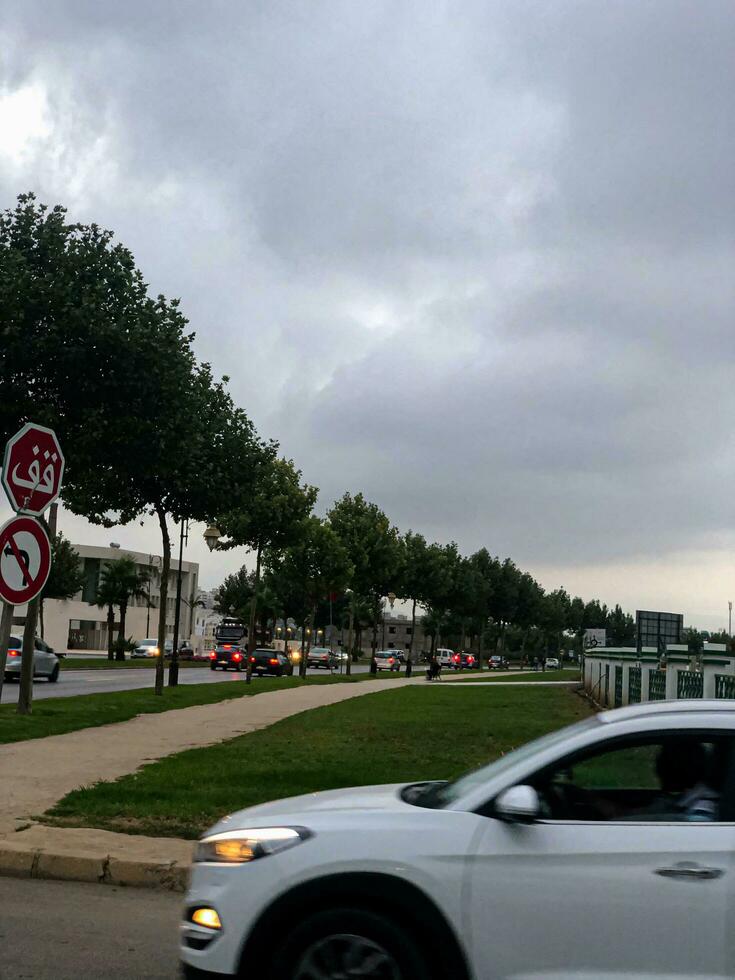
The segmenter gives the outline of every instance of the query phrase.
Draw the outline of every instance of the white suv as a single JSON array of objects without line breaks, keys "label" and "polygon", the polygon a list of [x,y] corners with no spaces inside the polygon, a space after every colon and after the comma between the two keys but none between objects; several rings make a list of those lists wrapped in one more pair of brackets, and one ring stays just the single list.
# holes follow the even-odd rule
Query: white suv
[{"label": "white suv", "polygon": [[255,980],[336,980],[353,976],[378,980],[601,980],[605,978],[723,978],[735,976],[735,897],[735,706],[725,701],[653,702],[602,714],[553,733],[455,781],[376,786],[311,794],[254,807],[231,815],[213,827],[198,843],[181,931],[181,951],[186,978],[240,977]]}]

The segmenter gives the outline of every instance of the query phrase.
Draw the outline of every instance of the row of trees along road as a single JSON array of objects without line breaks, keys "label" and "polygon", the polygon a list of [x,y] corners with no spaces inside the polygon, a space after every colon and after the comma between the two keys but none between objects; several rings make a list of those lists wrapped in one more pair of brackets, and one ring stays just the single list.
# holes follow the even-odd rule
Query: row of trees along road
[{"label": "row of trees along road", "polygon": [[[4,442],[28,419],[55,428],[67,458],[62,500],[69,510],[103,527],[129,523],[144,515],[155,516],[160,530],[162,556],[158,645],[165,648],[172,523],[187,519],[216,524],[222,530],[221,548],[249,548],[255,569],[240,582],[247,592],[242,612],[252,627],[267,614],[294,616],[299,622],[317,624],[329,593],[338,593],[337,612],[349,626],[349,644],[370,628],[374,649],[384,596],[392,592],[425,613],[425,626],[435,640],[455,632],[484,641],[489,626],[501,647],[521,629],[527,640],[534,629],[556,635],[577,621],[581,600],[569,600],[563,591],[546,594],[511,563],[492,558],[484,550],[464,559],[454,545],[427,544],[419,534],[400,534],[381,510],[358,494],[337,500],[324,521],[312,515],[318,490],[304,483],[293,463],[279,456],[278,443],[260,438],[246,413],[234,404],[224,379],[214,377],[210,365],[196,360],[191,332],[177,300],[151,294],[129,250],[96,224],[71,223],[61,205],[49,208],[27,193],[0,217],[0,437]],[[117,655],[123,654],[126,600],[146,583],[113,581],[121,569],[109,570],[100,582],[98,605],[122,610]],[[154,690],[163,693],[164,657],[158,657]],[[585,625],[603,625],[598,617],[584,613]],[[257,631],[250,629],[251,650]]]},{"label": "row of trees along road", "polygon": [[487,652],[514,652],[521,655],[557,653],[572,641],[580,647],[585,629],[605,627],[613,643],[634,642],[634,620],[617,605],[612,611],[599,602],[570,597],[564,589],[546,592],[530,574],[519,569],[510,559],[500,560],[484,548],[464,557],[455,544],[428,543],[422,535],[409,530],[402,535],[378,506],[359,495],[346,494],[334,504],[323,521],[308,516],[293,526],[291,542],[262,548],[256,576],[244,567],[226,579],[217,593],[217,608],[225,614],[243,616],[257,608],[259,630],[290,620],[301,626],[302,636],[315,634],[329,622],[347,630],[347,647],[352,653],[360,650],[364,633],[369,630],[373,653],[378,645],[378,628],[384,613],[384,597],[390,594],[410,604],[412,626],[408,654],[412,657],[418,610],[432,649],[444,642],[458,648],[474,648],[482,658]]}]

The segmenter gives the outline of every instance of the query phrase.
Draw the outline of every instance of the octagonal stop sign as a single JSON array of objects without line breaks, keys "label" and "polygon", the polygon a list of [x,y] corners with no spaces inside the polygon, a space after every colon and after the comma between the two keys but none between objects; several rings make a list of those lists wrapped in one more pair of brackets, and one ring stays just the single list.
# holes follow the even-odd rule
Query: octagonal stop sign
[{"label": "octagonal stop sign", "polygon": [[58,496],[62,482],[65,460],[54,431],[34,423],[28,423],[6,444],[2,473],[2,482],[11,505],[16,512],[37,516],[41,515]]}]

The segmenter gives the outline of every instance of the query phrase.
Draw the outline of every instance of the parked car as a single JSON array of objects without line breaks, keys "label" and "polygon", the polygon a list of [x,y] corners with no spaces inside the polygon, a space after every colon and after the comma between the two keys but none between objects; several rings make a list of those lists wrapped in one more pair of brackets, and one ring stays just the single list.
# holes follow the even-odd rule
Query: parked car
[{"label": "parked car", "polygon": [[376,665],[378,671],[385,670],[399,672],[401,667],[401,662],[395,649],[388,649],[386,650],[378,650],[375,654]]},{"label": "parked car", "polygon": [[[33,673],[34,677],[45,677],[49,682],[54,683],[59,679],[59,660],[52,647],[37,637],[34,644]],[[20,679],[22,656],[22,638],[15,636],[10,636],[8,646],[8,653],[4,673],[5,680]]]},{"label": "parked car", "polygon": [[225,671],[229,669],[234,669],[239,672],[246,667],[247,650],[236,643],[220,643],[210,652],[210,669],[214,671],[220,668]]},{"label": "parked car", "polygon": [[[158,657],[160,652],[157,638],[146,638],[139,642],[130,655],[134,659],[147,658],[154,658]],[[170,656],[172,651],[173,645],[172,640],[165,640],[164,657]]]},{"label": "parked car", "polygon": [[287,656],[282,652],[271,649],[255,649],[250,657],[251,669],[252,673],[262,676],[267,674],[277,676],[292,675],[294,670],[293,665]]},{"label": "parked car", "polygon": [[[312,793],[255,806],[230,815],[206,832],[196,847],[179,940],[185,976],[284,978],[368,976],[398,980],[548,978],[723,978],[733,976],[731,889],[735,863],[732,828],[735,817],[735,709],[731,701],[646,702],[593,716],[506,754],[489,765],[454,780],[359,787]],[[705,783],[712,802],[706,816],[688,820],[696,796],[703,800]],[[563,915],[558,901],[560,879],[564,884]],[[267,923],[279,922],[277,943]]]},{"label": "parked car", "polygon": [[492,655],[488,661],[488,666],[490,670],[503,670],[508,669],[509,665],[508,659],[500,655]]},{"label": "parked car", "polygon": [[556,657],[547,657],[546,660],[546,669],[560,669],[560,660]]},{"label": "parked car", "polygon": [[477,657],[471,653],[460,653],[460,669],[478,669],[480,665]]},{"label": "parked car", "polygon": [[307,655],[307,667],[322,668],[331,670],[338,666],[338,662],[336,656],[329,648],[321,647],[311,647]]}]

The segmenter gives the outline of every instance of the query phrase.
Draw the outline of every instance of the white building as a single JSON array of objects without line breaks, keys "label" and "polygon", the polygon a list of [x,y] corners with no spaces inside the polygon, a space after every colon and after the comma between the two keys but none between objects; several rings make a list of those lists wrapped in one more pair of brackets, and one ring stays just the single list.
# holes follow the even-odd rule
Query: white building
[{"label": "white building", "polygon": [[[56,650],[107,650],[107,610],[94,605],[102,569],[110,562],[125,556],[133,558],[140,569],[150,572],[149,585],[144,596],[131,598],[126,617],[126,636],[136,641],[158,634],[162,557],[123,549],[74,544],[74,548],[83,563],[84,583],[79,593],[70,600],[45,599],[44,604],[43,638]],[[183,561],[179,632],[181,640],[187,639],[194,644],[195,605],[198,595],[198,563]],[[178,560],[172,558],[169,576],[166,612],[166,632],[168,637],[173,638]],[[19,606],[14,610],[13,627],[15,632],[25,621],[25,607]],[[115,607],[114,633],[116,637],[119,624],[119,608]]]}]

